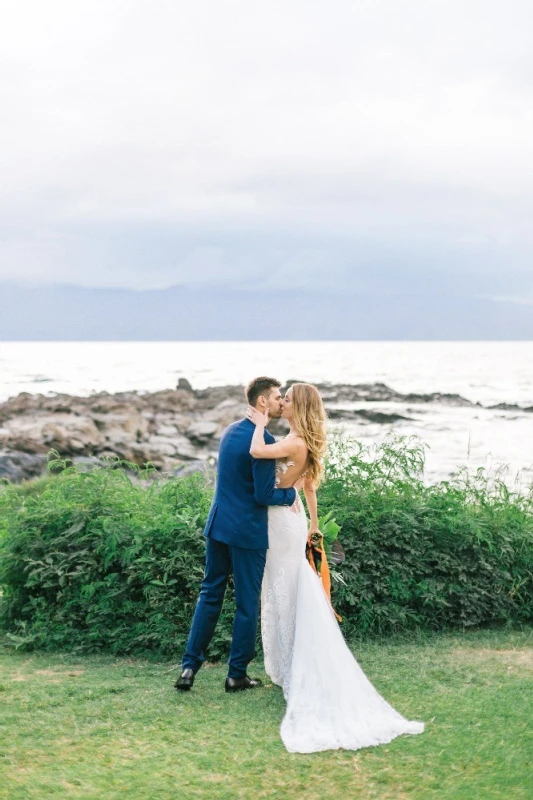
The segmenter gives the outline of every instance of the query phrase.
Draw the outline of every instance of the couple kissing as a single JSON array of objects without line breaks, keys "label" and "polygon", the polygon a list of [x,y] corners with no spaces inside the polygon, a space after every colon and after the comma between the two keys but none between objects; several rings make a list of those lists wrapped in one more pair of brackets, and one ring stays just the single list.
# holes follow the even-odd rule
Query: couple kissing
[{"label": "couple kissing", "polygon": [[[189,691],[202,664],[220,614],[229,576],[233,573],[236,608],[225,689],[229,693],[260,688],[261,681],[246,674],[254,654],[260,603],[261,631],[266,674],[281,687],[287,704],[280,731],[287,751],[305,753],[341,748],[354,750],[388,742],[402,733],[422,733],[425,724],[405,719],[383,699],[368,680],[346,644],[320,578],[306,558],[306,543],[318,530],[317,490],[321,482],[326,445],[326,415],[318,389],[309,383],[293,383],[282,396],[280,380],[260,376],[249,383],[245,391],[248,405],[244,418],[227,427],[220,442],[216,491],[204,531],[206,538],[206,560],[205,571],[176,687],[179,691]],[[289,434],[279,442],[266,430],[269,420],[282,417],[289,423]],[[309,523],[299,493],[303,491],[309,516]]]}]

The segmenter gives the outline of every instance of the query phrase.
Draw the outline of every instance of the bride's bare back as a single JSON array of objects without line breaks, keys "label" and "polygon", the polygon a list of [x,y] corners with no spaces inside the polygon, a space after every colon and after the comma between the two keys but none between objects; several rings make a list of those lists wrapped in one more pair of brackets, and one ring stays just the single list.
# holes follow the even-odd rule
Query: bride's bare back
[{"label": "bride's bare back", "polygon": [[298,442],[299,445],[294,455],[284,458],[278,460],[288,467],[278,474],[278,479],[277,484],[279,488],[291,488],[297,480],[303,475],[309,466],[308,459],[308,450],[301,437],[294,437],[301,441]]}]

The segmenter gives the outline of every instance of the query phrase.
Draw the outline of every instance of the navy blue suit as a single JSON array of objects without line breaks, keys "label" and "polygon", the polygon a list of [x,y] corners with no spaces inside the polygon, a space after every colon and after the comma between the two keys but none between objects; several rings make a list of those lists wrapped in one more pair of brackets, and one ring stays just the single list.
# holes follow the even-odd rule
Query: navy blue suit
[{"label": "navy blue suit", "polygon": [[[292,505],[296,497],[295,488],[279,489],[275,487],[275,461],[268,459],[254,459],[249,452],[255,426],[246,418],[229,426],[222,436],[219,453],[217,487],[204,532],[206,538],[206,568],[182,663],[182,669],[190,668],[196,673],[205,658],[205,652],[214,632],[221,610],[228,578],[232,571],[234,578],[236,609],[230,653],[228,676],[232,678],[244,677],[247,666],[254,656],[260,593],[268,545],[268,505]],[[265,430],[265,443],[274,443],[274,438]]]}]

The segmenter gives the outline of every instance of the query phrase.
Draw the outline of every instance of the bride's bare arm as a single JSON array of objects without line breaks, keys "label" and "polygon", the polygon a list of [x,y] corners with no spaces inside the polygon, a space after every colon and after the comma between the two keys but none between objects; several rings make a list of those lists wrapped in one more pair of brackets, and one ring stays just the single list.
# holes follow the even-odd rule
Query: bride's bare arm
[{"label": "bride's bare arm", "polygon": [[318,516],[316,490],[313,483],[306,479],[303,487],[310,518],[309,535],[318,531]]},{"label": "bride's bare arm", "polygon": [[265,426],[268,421],[268,417],[254,409],[253,415],[248,417],[256,426],[253,435],[250,449],[250,453],[254,458],[263,459],[274,459],[295,456],[298,452],[303,443],[296,439],[283,440],[272,444],[266,444],[264,441],[264,434]]}]

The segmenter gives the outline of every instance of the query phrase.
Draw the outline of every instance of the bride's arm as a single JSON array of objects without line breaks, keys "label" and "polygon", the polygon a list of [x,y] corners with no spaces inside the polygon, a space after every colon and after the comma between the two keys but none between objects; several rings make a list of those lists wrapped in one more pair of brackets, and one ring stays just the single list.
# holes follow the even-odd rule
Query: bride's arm
[{"label": "bride's arm", "polygon": [[303,487],[310,518],[309,536],[314,533],[319,532],[318,525],[318,516],[316,490],[313,483],[306,479]]},{"label": "bride's arm", "polygon": [[298,451],[299,445],[297,440],[293,439],[270,444],[266,444],[264,440],[264,433],[266,424],[268,421],[268,416],[261,413],[254,409],[248,417],[255,425],[255,428],[251,442],[250,453],[255,459],[273,459],[294,456]]}]

